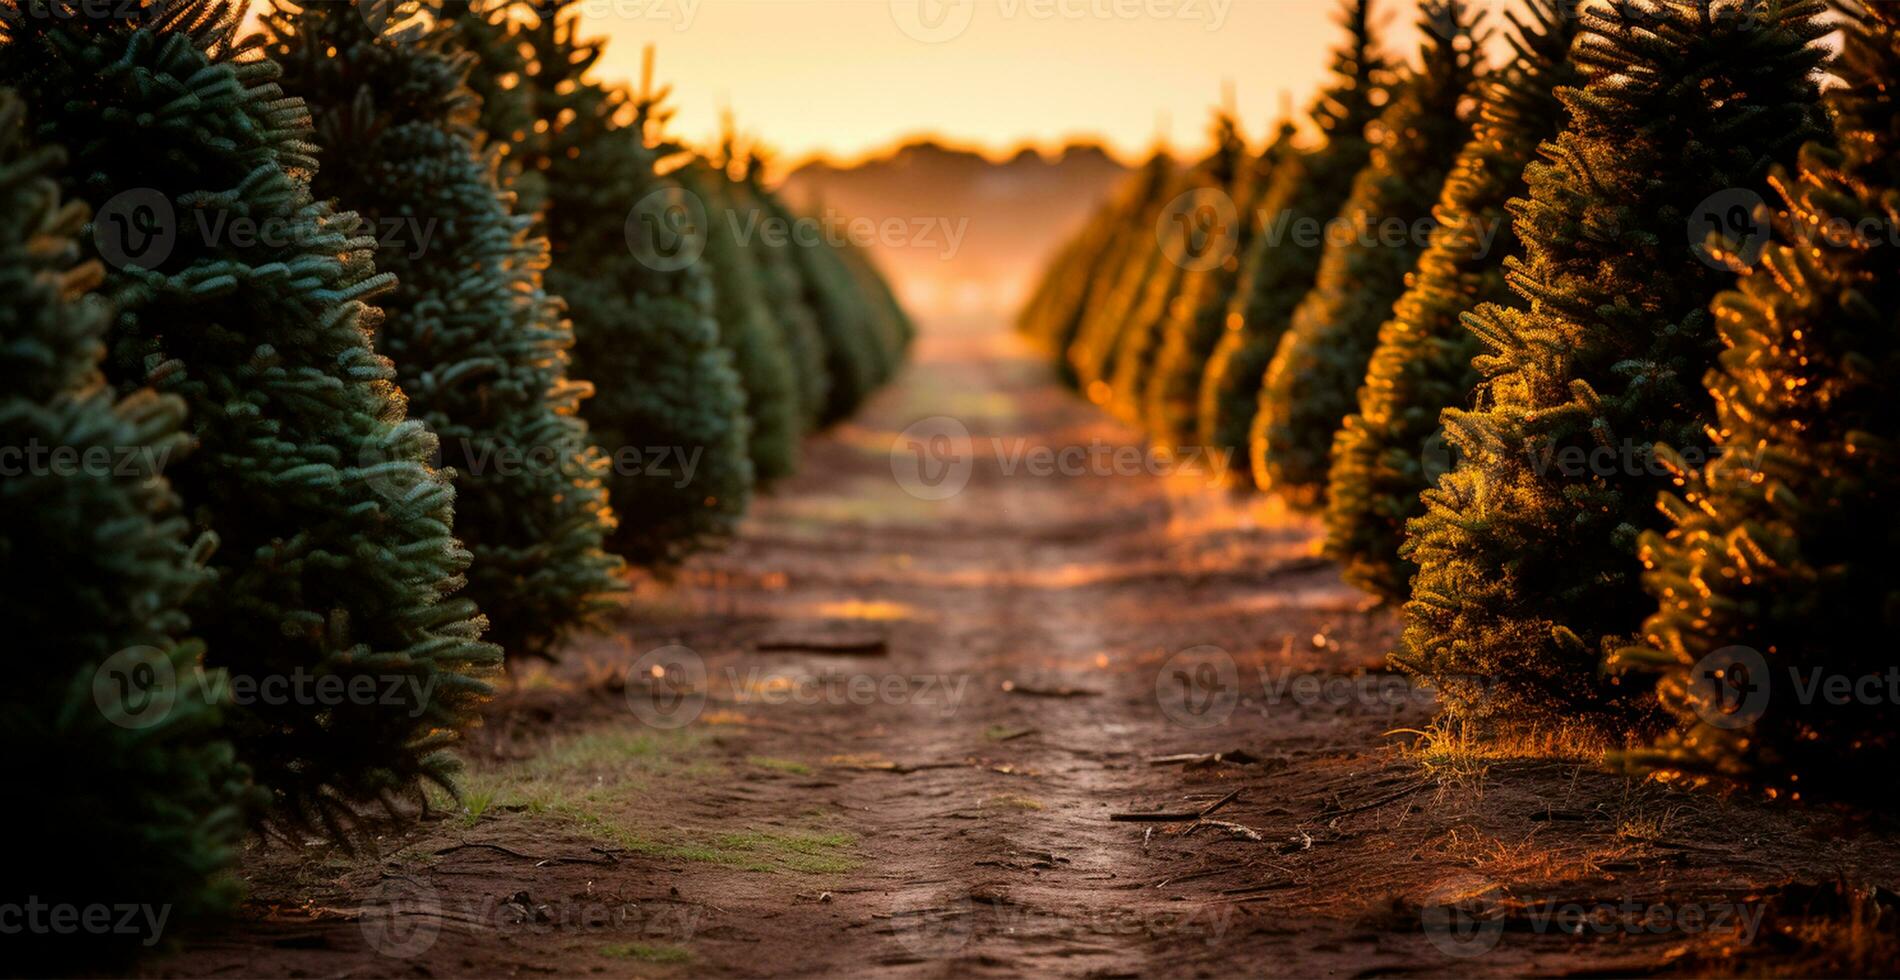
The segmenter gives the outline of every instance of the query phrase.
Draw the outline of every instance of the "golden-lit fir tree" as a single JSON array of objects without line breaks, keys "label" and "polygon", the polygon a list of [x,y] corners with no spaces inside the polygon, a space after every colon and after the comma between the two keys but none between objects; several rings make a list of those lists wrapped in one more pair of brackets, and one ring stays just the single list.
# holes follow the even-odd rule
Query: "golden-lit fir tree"
[{"label": "golden-lit fir tree", "polygon": [[1614,739],[1657,722],[1653,693],[1641,678],[1605,675],[1603,658],[1637,639],[1656,602],[1642,588],[1638,536],[1662,524],[1653,502],[1672,482],[1651,454],[1659,441],[1689,455],[1706,451],[1713,405],[1699,382],[1722,347],[1708,305],[1733,276],[1699,255],[1698,211],[1715,192],[1764,186],[1771,165],[1823,130],[1815,76],[1823,58],[1824,6],[1806,0],[1616,0],[1581,8],[1582,30],[1573,52],[1585,84],[1559,91],[1570,120],[1525,173],[1530,193],[1511,208],[1525,253],[1507,266],[1516,303],[1483,305],[1465,320],[1485,345],[1476,407],[1442,416],[1458,465],[1425,494],[1426,511],[1412,522],[1403,555],[1419,566],[1395,663],[1432,681],[1452,713],[1475,734],[1566,726]]},{"label": "golden-lit fir tree", "polygon": [[1846,30],[1834,73],[1843,84],[1829,91],[1835,139],[1805,144],[1792,167],[1777,170],[1771,182],[1781,203],[1773,241],[1712,308],[1724,351],[1705,379],[1713,401],[1717,455],[1700,467],[1671,450],[1662,452],[1678,487],[1660,499],[1668,527],[1644,533],[1639,551],[1655,606],[1636,643],[1616,653],[1616,668],[1659,674],[1659,695],[1673,722],[1667,738],[1619,758],[1634,770],[1662,769],[1741,780],[1778,795],[1888,802],[1896,794],[1888,773],[1900,748],[1900,707],[1892,698],[1893,657],[1879,638],[1900,627],[1900,585],[1884,565],[1900,540],[1900,419],[1894,409],[1900,363],[1900,113],[1893,82],[1900,77],[1900,6],[1840,4]]},{"label": "golden-lit fir tree", "polygon": [[1249,457],[1256,484],[1305,507],[1319,503],[1324,490],[1333,436],[1352,409],[1382,323],[1389,318],[1427,242],[1425,232],[1446,176],[1472,131],[1462,110],[1482,67],[1481,38],[1473,33],[1480,16],[1462,0],[1425,0],[1420,5],[1421,64],[1389,106],[1366,131],[1373,150],[1336,219],[1343,233],[1325,249],[1312,289],[1295,309],[1265,376],[1258,412],[1250,430]]}]

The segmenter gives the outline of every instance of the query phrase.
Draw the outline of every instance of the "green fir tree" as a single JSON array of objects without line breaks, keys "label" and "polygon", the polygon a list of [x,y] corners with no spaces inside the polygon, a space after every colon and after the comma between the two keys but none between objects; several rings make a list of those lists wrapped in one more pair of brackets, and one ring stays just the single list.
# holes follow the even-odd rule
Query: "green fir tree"
[{"label": "green fir tree", "polygon": [[546,243],[528,236],[529,219],[514,215],[512,194],[499,184],[496,154],[476,152],[475,96],[464,84],[470,59],[447,48],[443,32],[414,29],[386,37],[382,30],[414,20],[422,5],[411,0],[371,11],[389,19],[384,24],[349,5],[278,0],[265,19],[269,55],[285,67],[284,87],[310,104],[324,164],[313,182],[314,193],[354,209],[381,241],[377,263],[398,282],[379,302],[385,315],[375,341],[394,363],[412,415],[426,421],[441,440],[440,464],[456,475],[458,535],[474,555],[465,592],[491,620],[488,637],[510,656],[547,658],[573,631],[601,624],[617,589],[620,563],[601,548],[613,524],[602,483],[606,463],[576,411],[591,389],[565,374],[572,336],[558,301],[543,289]]},{"label": "green fir tree", "polygon": [[1297,305],[1312,288],[1323,252],[1324,238],[1307,238],[1299,233],[1304,224],[1329,222],[1351,193],[1353,179],[1372,152],[1364,131],[1392,96],[1388,66],[1373,45],[1369,0],[1342,0],[1341,24],[1348,37],[1332,58],[1332,81],[1321,93],[1310,115],[1324,142],[1276,167],[1257,209],[1261,226],[1243,262],[1241,278],[1220,337],[1202,375],[1197,410],[1197,441],[1212,451],[1225,451],[1242,476],[1247,473],[1249,430],[1257,412],[1264,375]]},{"label": "green fir tree", "polygon": [[1697,255],[1710,197],[1762,186],[1770,165],[1822,130],[1815,73],[1823,58],[1823,5],[1805,0],[1620,0],[1582,9],[1582,31],[1573,53],[1586,84],[1559,90],[1570,121],[1525,173],[1530,195],[1511,205],[1524,255],[1506,266],[1519,303],[1481,306],[1466,321],[1488,349],[1476,364],[1484,379],[1472,410],[1449,409],[1442,418],[1459,464],[1425,495],[1425,512],[1413,521],[1403,555],[1419,566],[1396,663],[1433,681],[1450,708],[1475,734],[1566,725],[1614,738],[1654,721],[1652,691],[1600,671],[1605,655],[1632,642],[1656,603],[1644,593],[1637,558],[1638,534],[1661,524],[1653,503],[1669,481],[1650,451],[1660,441],[1688,453],[1705,452],[1712,405],[1698,382],[1721,347],[1708,308],[1726,273]]},{"label": "green fir tree", "polygon": [[1109,408],[1119,419],[1139,425],[1149,384],[1167,322],[1184,312],[1185,290],[1198,269],[1219,261],[1222,240],[1236,234],[1244,218],[1234,199],[1235,187],[1250,165],[1245,142],[1231,113],[1223,111],[1214,119],[1213,153],[1181,175],[1154,228],[1154,258],[1139,298],[1121,329],[1110,361],[1104,364],[1110,393]]},{"label": "green fir tree", "polygon": [[732,189],[738,197],[733,213],[747,231],[742,247],[751,254],[762,276],[760,284],[765,304],[780,325],[797,388],[802,434],[820,426],[831,392],[824,333],[807,298],[807,291],[791,243],[764,231],[778,212],[771,191],[762,186],[763,161],[749,153],[743,160],[744,172]]},{"label": "green fir tree", "polygon": [[[62,163],[58,151],[29,149],[24,142],[24,107],[10,92],[0,89],[0,392],[0,447],[10,470],[0,484],[0,610],[16,633],[15,656],[0,703],[0,734],[8,748],[1,772],[16,799],[0,827],[21,846],[10,862],[0,900],[20,910],[30,901],[85,908],[105,901],[165,910],[169,927],[227,909],[237,895],[233,881],[219,877],[242,837],[251,794],[229,744],[218,733],[217,674],[199,674],[202,646],[188,636],[184,602],[211,579],[200,563],[210,541],[196,547],[162,469],[189,449],[181,400],[143,388],[119,396],[99,372],[112,311],[93,291],[102,279],[98,263],[78,264],[86,208],[62,201],[51,175]],[[7,966],[23,973],[118,967],[142,948],[143,937],[24,930],[16,919],[6,940]]]},{"label": "green fir tree", "polygon": [[[749,502],[754,482],[743,386],[720,339],[712,277],[702,260],[710,218],[666,171],[684,152],[657,139],[662,97],[647,84],[637,98],[587,77],[604,50],[600,42],[582,39],[578,0],[552,0],[537,4],[473,5],[445,10],[477,59],[502,52],[500,63],[478,62],[472,74],[477,92],[504,91],[525,102],[534,121],[526,130],[489,131],[490,138],[518,147],[508,156],[539,179],[526,182],[546,195],[543,216],[552,254],[546,286],[566,302],[575,336],[571,370],[596,386],[580,410],[610,461],[608,491],[618,522],[608,547],[638,566],[666,567],[729,536]],[[485,115],[482,122],[514,126],[522,111],[518,106]]]},{"label": "green fir tree", "polygon": [[761,201],[769,220],[782,238],[802,285],[805,305],[813,311],[823,340],[827,382],[827,402],[817,421],[823,427],[849,417],[888,375],[894,352],[887,350],[879,328],[837,246],[830,242],[820,220],[797,214],[776,195],[766,195]]},{"label": "green fir tree", "polygon": [[1251,165],[1241,169],[1230,191],[1237,215],[1230,228],[1221,229],[1225,239],[1213,244],[1208,258],[1219,256],[1218,264],[1197,264],[1180,290],[1180,297],[1163,330],[1163,338],[1144,395],[1144,426],[1157,445],[1182,446],[1192,442],[1196,434],[1199,389],[1207,359],[1224,332],[1242,264],[1257,231],[1256,207],[1275,170],[1297,152],[1294,141],[1297,131],[1291,122],[1283,122],[1273,141]]},{"label": "green fir tree", "polygon": [[[1889,697],[1838,697],[1837,690],[1888,692],[1894,661],[1878,638],[1900,626],[1900,588],[1883,567],[1900,540],[1900,434],[1894,410],[1895,385],[1900,376],[1900,276],[1895,254],[1900,195],[1900,117],[1892,84],[1900,75],[1900,7],[1842,4],[1846,29],[1835,73],[1843,84],[1829,93],[1838,145],[1807,143],[1792,170],[1778,169],[1772,182],[1783,205],[1776,238],[1713,309],[1724,352],[1705,380],[1714,401],[1717,454],[1700,468],[1678,453],[1662,452],[1681,489],[1661,498],[1668,530],[1644,532],[1640,553],[1655,606],[1637,643],[1617,653],[1616,666],[1661,674],[1658,692],[1676,724],[1661,744],[1622,757],[1635,770],[1661,768],[1744,780],[1780,796],[1892,801],[1893,783],[1870,775],[1890,770],[1896,753],[1896,706]],[[1799,697],[1800,684],[1817,684],[1817,696]]]},{"label": "green fir tree", "polygon": [[1514,62],[1484,82],[1475,135],[1455,161],[1435,210],[1436,226],[1407,288],[1383,326],[1358,397],[1359,411],[1346,419],[1335,438],[1327,487],[1327,555],[1343,563],[1346,580],[1393,603],[1405,601],[1415,566],[1398,555],[1407,521],[1423,511],[1420,495],[1451,467],[1438,416],[1443,408],[1470,408],[1469,396],[1480,378],[1470,362],[1480,352],[1477,338],[1463,325],[1462,315],[1480,303],[1508,300],[1503,261],[1520,250],[1506,211],[1508,201],[1527,192],[1522,173],[1543,141],[1556,135],[1565,117],[1555,89],[1578,81],[1568,54],[1577,21],[1558,8],[1559,0],[1533,0],[1524,20],[1512,12]]},{"label": "green fir tree", "polygon": [[1105,403],[1107,383],[1101,379],[1107,332],[1125,317],[1146,275],[1154,252],[1154,226],[1171,194],[1177,174],[1174,159],[1162,151],[1154,152],[1129,182],[1112,235],[1070,322],[1056,324],[1052,334],[1057,340],[1062,367],[1059,373],[1098,404]]},{"label": "green fir tree", "polygon": [[[57,173],[63,189],[95,206],[92,241],[111,267],[104,290],[116,306],[105,373],[124,391],[150,386],[184,400],[197,449],[167,471],[197,527],[217,534],[216,585],[193,592],[186,607],[211,667],[229,669],[234,703],[228,727],[241,759],[277,797],[282,817],[340,833],[358,807],[418,792],[424,781],[447,786],[457,763],[448,750],[488,691],[481,678],[500,658],[471,602],[453,597],[471,557],[452,536],[454,488],[427,464],[437,441],[424,423],[407,418],[393,368],[369,344],[376,314],[366,301],[392,284],[373,267],[374,241],[356,216],[312,201],[307,181],[317,167],[306,108],[277,85],[278,66],[236,35],[243,6],[221,0],[153,0],[141,6],[1,8],[0,80],[18,86],[30,107],[35,141],[64,145],[71,158]],[[380,696],[338,696],[368,686]]]},{"label": "green fir tree", "polygon": [[1451,167],[1472,132],[1460,109],[1481,70],[1480,39],[1473,34],[1477,19],[1463,0],[1424,0],[1420,7],[1423,42],[1420,69],[1366,133],[1373,150],[1338,217],[1344,234],[1325,251],[1312,290],[1296,309],[1265,376],[1259,409],[1250,432],[1249,455],[1256,483],[1304,506],[1319,504],[1325,486],[1333,436],[1352,409],[1382,323],[1389,318],[1425,245],[1433,209]]},{"label": "green fir tree", "polygon": [[704,259],[714,280],[721,337],[745,388],[750,434],[748,454],[761,483],[791,475],[796,469],[804,419],[790,348],[771,308],[766,303],[763,276],[754,253],[743,236],[757,233],[746,229],[735,183],[720,169],[701,159],[678,171],[683,186],[698,198],[709,222]]},{"label": "green fir tree", "polygon": [[1124,334],[1135,320],[1151,291],[1164,287],[1169,263],[1163,245],[1162,222],[1173,225],[1166,211],[1187,188],[1185,171],[1170,170],[1166,179],[1126,231],[1122,252],[1100,301],[1092,303],[1071,347],[1070,361],[1081,390],[1095,404],[1106,406],[1113,402],[1113,377]]}]

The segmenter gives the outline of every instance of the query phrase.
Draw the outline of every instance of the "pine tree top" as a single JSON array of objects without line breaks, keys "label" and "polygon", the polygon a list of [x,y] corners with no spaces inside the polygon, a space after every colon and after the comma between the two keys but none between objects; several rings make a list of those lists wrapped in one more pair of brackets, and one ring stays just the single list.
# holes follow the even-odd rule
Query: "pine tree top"
[{"label": "pine tree top", "polygon": [[1310,114],[1321,131],[1329,137],[1356,133],[1385,100],[1384,83],[1392,67],[1376,48],[1371,21],[1371,0],[1343,0],[1335,20],[1348,36],[1334,51],[1329,69],[1332,80],[1320,93]]}]

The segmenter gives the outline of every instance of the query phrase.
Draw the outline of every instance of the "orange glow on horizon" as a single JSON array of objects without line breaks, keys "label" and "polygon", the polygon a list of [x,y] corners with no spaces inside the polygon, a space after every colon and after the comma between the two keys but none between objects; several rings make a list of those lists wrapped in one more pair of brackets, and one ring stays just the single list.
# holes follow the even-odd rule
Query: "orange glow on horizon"
[{"label": "orange glow on horizon", "polygon": [[[585,35],[609,41],[595,74],[611,83],[637,82],[644,47],[656,46],[658,79],[673,89],[673,135],[690,143],[711,144],[730,108],[742,134],[777,153],[779,173],[816,158],[847,165],[886,154],[901,144],[926,139],[1004,160],[1027,148],[1050,156],[1071,143],[1098,144],[1125,162],[1136,162],[1161,144],[1192,154],[1206,145],[1211,113],[1231,83],[1245,133],[1258,142],[1289,107],[1302,118],[1341,34],[1335,22],[1339,0],[579,0]],[[1415,60],[1418,41],[1413,0],[1375,0],[1387,57]],[[1493,10],[1492,28],[1507,0],[1477,0]]]}]

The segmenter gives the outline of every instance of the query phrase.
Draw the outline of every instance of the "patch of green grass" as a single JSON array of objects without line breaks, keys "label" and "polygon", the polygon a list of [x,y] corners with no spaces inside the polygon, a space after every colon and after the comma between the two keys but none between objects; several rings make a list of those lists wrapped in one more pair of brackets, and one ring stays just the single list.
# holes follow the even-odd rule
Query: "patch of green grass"
[{"label": "patch of green grass", "polygon": [[741,870],[766,873],[838,874],[857,869],[863,863],[850,854],[857,841],[851,834],[800,829],[764,831],[721,832],[705,837],[683,834],[677,839],[664,839],[624,828],[593,813],[572,813],[579,824],[629,850],[661,857],[714,864]]},{"label": "patch of green grass", "polygon": [[460,778],[461,802],[458,807],[445,793],[437,793],[431,801],[461,812],[465,823],[472,826],[493,809],[508,809],[537,814],[587,803],[604,803],[639,791],[650,779],[673,776],[706,779],[724,775],[724,769],[710,757],[710,736],[694,731],[655,732],[642,730],[606,729],[557,740],[533,758],[483,771],[467,773]]},{"label": "patch of green grass", "polygon": [[627,958],[649,963],[664,964],[683,964],[691,961],[692,955],[690,951],[681,947],[663,944],[626,943],[606,946],[601,951],[603,955],[619,958]]},{"label": "patch of green grass", "polygon": [[[461,780],[461,813],[470,826],[499,809],[559,819],[588,835],[634,852],[766,873],[840,874],[859,867],[853,835],[828,829],[830,814],[813,809],[796,818],[794,827],[723,832],[685,830],[656,823],[640,803],[655,780],[684,779],[707,782],[730,776],[715,757],[710,736],[690,731],[660,732],[608,728],[556,741],[535,757],[467,775]],[[755,755],[745,761],[752,766],[802,775],[814,771],[806,763]]]}]

